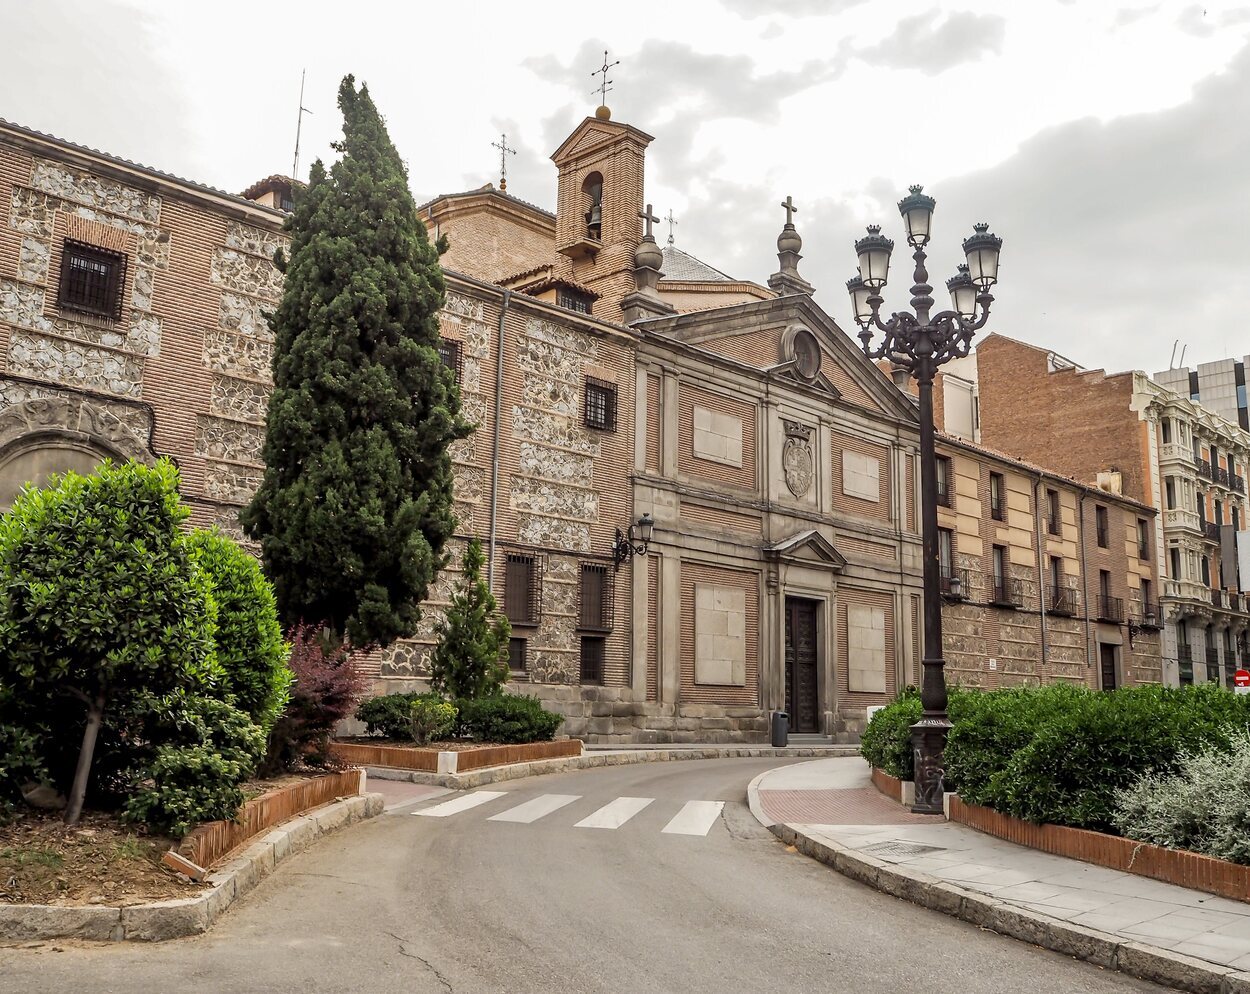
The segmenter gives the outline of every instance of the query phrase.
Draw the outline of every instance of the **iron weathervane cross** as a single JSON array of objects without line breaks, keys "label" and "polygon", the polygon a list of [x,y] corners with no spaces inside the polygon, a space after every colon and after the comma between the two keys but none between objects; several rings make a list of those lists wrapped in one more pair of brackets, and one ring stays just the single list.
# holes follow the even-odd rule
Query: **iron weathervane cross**
[{"label": "iron weathervane cross", "polygon": [[500,141],[491,143],[493,148],[499,149],[500,153],[500,170],[501,176],[500,187],[501,191],[506,191],[506,154],[516,154],[516,149],[512,148],[507,145],[507,140],[506,133],[502,133]]},{"label": "iron weathervane cross", "polygon": [[606,105],[606,93],[612,89],[611,83],[614,82],[606,77],[610,69],[620,64],[620,60],[610,63],[608,61],[608,51],[604,50],[604,63],[602,67],[591,73],[592,77],[599,75],[603,77],[599,85],[592,93],[599,93],[601,105]]},{"label": "iron weathervane cross", "polygon": [[[992,286],[996,283],[1001,239],[989,233],[987,224],[975,224],[973,235],[962,242],[967,261],[947,283],[953,307],[930,316],[934,301],[926,267],[925,246],[929,240],[934,200],[914,185],[899,205],[915,261],[910,312],[900,310],[884,321],[879,314],[894,241],[882,235],[879,225],[869,225],[867,234],[854,243],[859,262],[859,274],[847,283],[865,355],[871,359],[884,359],[905,370],[917,381],[921,469],[921,510],[924,593],[924,649],[922,687],[922,718],[911,727],[914,762],[915,801],[912,810],[918,813],[943,814],[944,748],[950,726],[942,651],[941,584],[937,507],[937,481],[932,389],[935,372],[944,363],[970,354],[972,337],[989,319]],[[873,329],[882,332],[881,344],[872,346]]]},{"label": "iron weathervane cross", "polygon": [[678,222],[674,217],[671,207],[667,215],[663,220],[667,222],[669,229],[667,241],[669,245],[673,245],[675,241],[674,229]]}]

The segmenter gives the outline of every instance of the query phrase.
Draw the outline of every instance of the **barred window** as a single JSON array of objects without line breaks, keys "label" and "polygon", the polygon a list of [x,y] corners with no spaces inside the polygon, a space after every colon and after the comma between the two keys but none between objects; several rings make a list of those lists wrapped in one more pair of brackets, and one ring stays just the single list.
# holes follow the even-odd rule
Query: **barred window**
[{"label": "barred window", "polygon": [[589,315],[592,311],[592,299],[590,295],[583,292],[562,288],[558,288],[557,293],[557,302],[558,306]]},{"label": "barred window", "polygon": [[455,340],[441,339],[438,346],[439,356],[442,364],[452,372],[454,379],[458,385],[461,381],[462,357],[461,343]]},{"label": "barred window", "polygon": [[540,601],[537,562],[533,555],[511,554],[506,555],[506,564],[504,597],[505,615],[512,624],[530,625],[538,623]]},{"label": "barred window", "polygon": [[604,431],[616,431],[616,388],[615,384],[600,380],[588,378],[585,386],[584,423],[587,427]]},{"label": "barred window", "polygon": [[579,627],[588,630],[610,631],[613,627],[614,615],[613,580],[614,574],[606,564],[592,563],[582,563],[581,568]]},{"label": "barred window", "polygon": [[580,681],[584,684],[603,684],[604,677],[605,638],[598,636],[583,636],[581,640],[580,667]]},{"label": "barred window", "polygon": [[527,640],[523,638],[510,638],[508,646],[508,666],[510,671],[516,673],[524,673],[527,669]]},{"label": "barred window", "polygon": [[126,272],[126,256],[121,253],[68,239],[64,243],[58,301],[59,309],[96,315],[114,320],[120,320]]}]

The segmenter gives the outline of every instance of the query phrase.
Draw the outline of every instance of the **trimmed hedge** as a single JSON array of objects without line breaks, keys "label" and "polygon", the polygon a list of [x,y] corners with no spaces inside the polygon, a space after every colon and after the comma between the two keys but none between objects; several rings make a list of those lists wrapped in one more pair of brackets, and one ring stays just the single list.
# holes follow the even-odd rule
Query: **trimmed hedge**
[{"label": "trimmed hedge", "polygon": [[[1164,774],[1173,770],[1182,754],[1213,745],[1226,749],[1232,736],[1250,726],[1250,698],[1236,696],[1214,684],[1193,687],[1165,688],[1155,685],[1127,688],[1108,693],[1064,685],[1050,685],[1042,688],[951,692],[949,710],[953,726],[945,753],[947,789],[959,793],[962,799],[1035,823],[1050,823],[1112,832],[1116,793],[1149,772]],[[906,780],[913,775],[908,727],[920,716],[919,696],[911,687],[869,722],[860,750],[871,764]]]},{"label": "trimmed hedge", "polygon": [[[479,698],[462,698],[452,701],[458,713],[452,731],[453,736],[476,741],[515,744],[552,740],[564,719],[562,715],[545,710],[537,698],[523,695],[500,694]],[[367,734],[402,741],[412,737],[412,705],[417,702],[444,700],[439,695],[431,693],[409,693],[378,696],[362,702],[356,710],[356,718],[365,723]]]}]

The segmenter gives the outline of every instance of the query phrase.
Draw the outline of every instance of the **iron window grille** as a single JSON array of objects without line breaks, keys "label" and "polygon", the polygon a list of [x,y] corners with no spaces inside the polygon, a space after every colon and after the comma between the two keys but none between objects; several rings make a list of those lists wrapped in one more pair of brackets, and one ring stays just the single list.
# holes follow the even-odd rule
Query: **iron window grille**
[{"label": "iron window grille", "polygon": [[600,636],[582,636],[581,641],[580,664],[580,682],[584,684],[603,684],[604,680],[605,646],[605,639]]},{"label": "iron window grille", "polygon": [[587,427],[602,431],[616,431],[617,393],[615,384],[592,378],[587,378],[585,386],[584,401],[583,422]]},{"label": "iron window grille", "polygon": [[454,380],[458,386],[462,379],[462,346],[459,341],[448,339],[440,339],[438,346],[439,357],[443,365],[452,372]]},{"label": "iron window grille", "polygon": [[508,646],[508,667],[510,672],[517,673],[523,673],[527,671],[527,639],[521,638],[510,638]]},{"label": "iron window grille", "polygon": [[595,563],[581,563],[580,586],[579,627],[585,630],[610,632],[614,625],[614,582],[615,572],[605,564]]},{"label": "iron window grille", "polygon": [[557,290],[557,305],[576,312],[590,315],[592,311],[592,298],[586,293],[561,288]]},{"label": "iron window grille", "polygon": [[507,553],[505,561],[504,611],[509,622],[515,625],[536,625],[540,619],[541,589],[541,560],[532,554]]},{"label": "iron window grille", "polygon": [[1047,490],[1048,512],[1047,524],[1048,528],[1048,533],[1054,535],[1059,535],[1061,531],[1061,516],[1059,496],[1058,492],[1054,490]]},{"label": "iron window grille", "polygon": [[1122,623],[1124,619],[1123,599],[1099,593],[1097,600],[1097,616],[1099,620],[1114,623]]},{"label": "iron window grille", "polygon": [[1100,548],[1109,548],[1109,534],[1107,508],[1100,506],[1096,506],[1095,511],[1096,522],[1097,544]]},{"label": "iron window grille", "polygon": [[970,596],[970,582],[969,573],[967,569],[942,564],[940,569],[939,584],[941,594],[953,600],[967,600]]},{"label": "iron window grille", "polygon": [[61,267],[58,305],[59,309],[94,315],[116,321],[121,319],[127,260],[124,254],[67,238],[64,243]]}]

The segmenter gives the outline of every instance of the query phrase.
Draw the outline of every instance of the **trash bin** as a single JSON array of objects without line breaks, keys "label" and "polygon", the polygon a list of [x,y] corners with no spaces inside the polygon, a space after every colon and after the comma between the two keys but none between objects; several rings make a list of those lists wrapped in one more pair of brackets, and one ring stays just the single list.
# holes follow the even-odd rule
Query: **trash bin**
[{"label": "trash bin", "polygon": [[771,745],[776,748],[786,747],[788,742],[788,713],[783,711],[774,711],[772,715],[771,738]]}]

